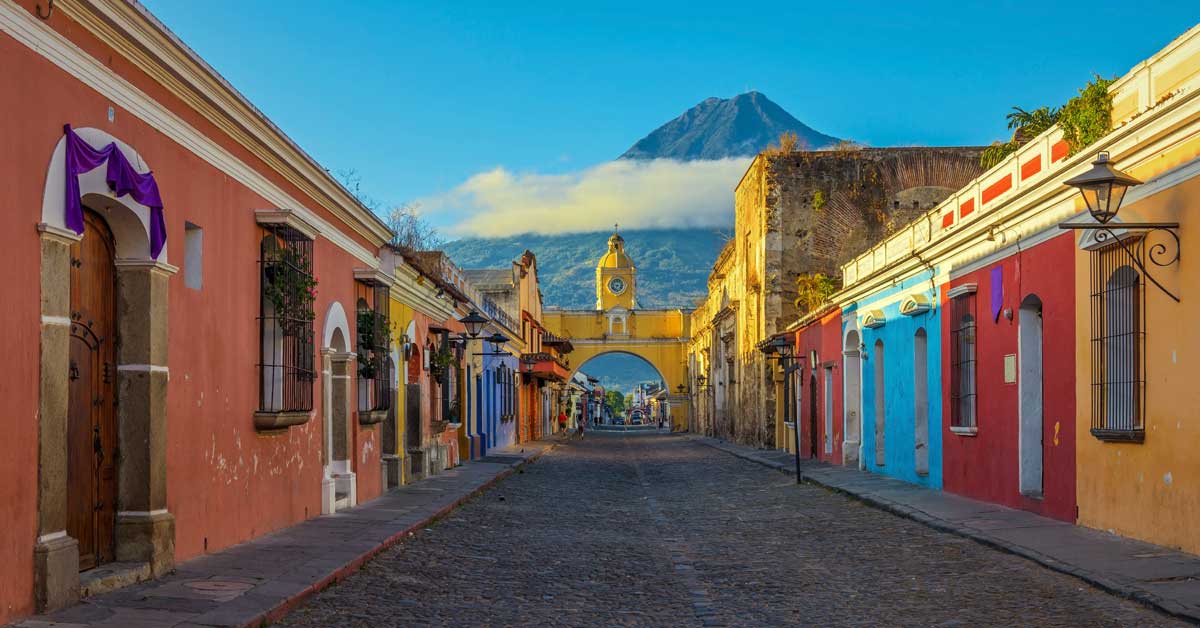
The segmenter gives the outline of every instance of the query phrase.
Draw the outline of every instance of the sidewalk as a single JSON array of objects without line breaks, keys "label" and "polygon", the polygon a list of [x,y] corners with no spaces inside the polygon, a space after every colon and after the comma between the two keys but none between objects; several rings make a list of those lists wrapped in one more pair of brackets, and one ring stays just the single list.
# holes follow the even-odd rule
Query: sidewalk
[{"label": "sidewalk", "polygon": [[[850,496],[883,510],[1024,557],[1061,573],[1075,576],[1107,592],[1126,597],[1180,618],[1200,624],[1200,557],[1190,554],[1043,517],[1034,514],[923,487],[860,470],[801,459],[801,479]],[[689,439],[794,476],[796,467],[793,454],[776,450],[760,450],[694,434]]]},{"label": "sidewalk", "polygon": [[147,628],[258,627],[278,618],[312,594],[358,570],[371,557],[421,529],[553,448],[555,443],[541,441],[490,451],[487,457],[397,489],[351,509],[310,520],[227,549],[182,563],[169,576],[84,599],[79,605],[13,624],[21,628],[75,628],[94,627]]}]

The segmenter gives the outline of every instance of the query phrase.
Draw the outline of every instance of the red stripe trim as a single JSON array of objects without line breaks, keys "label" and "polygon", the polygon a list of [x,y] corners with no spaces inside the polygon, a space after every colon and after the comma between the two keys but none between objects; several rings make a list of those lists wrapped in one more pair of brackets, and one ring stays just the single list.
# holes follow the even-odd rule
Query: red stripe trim
[{"label": "red stripe trim", "polygon": [[1070,149],[1069,145],[1065,140],[1060,140],[1051,147],[1051,155],[1050,159],[1051,163],[1057,162],[1069,155]]},{"label": "red stripe trim", "polygon": [[942,218],[942,227],[946,228],[950,226],[954,223],[954,212],[949,212],[944,214]]},{"label": "red stripe trim", "polygon": [[1037,155],[1032,159],[1022,164],[1020,171],[1021,179],[1023,181],[1036,174],[1041,171],[1041,156]]},{"label": "red stripe trim", "polygon": [[1013,187],[1012,186],[1012,176],[1008,175],[989,186],[981,193],[981,203],[985,205]]},{"label": "red stripe trim", "polygon": [[969,199],[960,205],[959,215],[963,219],[974,211],[974,199]]}]

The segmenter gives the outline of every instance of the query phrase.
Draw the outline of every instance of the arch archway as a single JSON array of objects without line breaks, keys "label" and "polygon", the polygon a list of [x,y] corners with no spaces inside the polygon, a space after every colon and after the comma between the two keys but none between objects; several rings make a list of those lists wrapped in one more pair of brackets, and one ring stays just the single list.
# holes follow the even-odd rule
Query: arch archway
[{"label": "arch archway", "polygon": [[324,317],[322,355],[322,408],[324,439],[324,470],[322,482],[322,513],[327,514],[355,505],[357,501],[356,491],[357,483],[351,462],[350,441],[350,413],[352,367],[355,354],[351,351],[349,324],[343,306],[335,300],[328,308]]},{"label": "arch archway", "polygon": [[[116,502],[120,509],[110,512],[113,547],[111,560],[145,564],[153,575],[161,575],[174,567],[174,516],[167,510],[166,403],[168,380],[168,279],[179,270],[169,264],[166,245],[155,260],[150,254],[150,210],[127,197],[116,198],[108,189],[101,167],[78,176],[81,203],[106,226],[111,246],[116,302],[115,336],[122,340],[113,350],[114,362],[101,364],[102,378],[114,384],[116,403],[113,439],[116,451],[107,452],[109,460],[115,457]],[[68,469],[69,442],[81,423],[69,421],[72,399],[71,337],[78,325],[72,315],[72,270],[82,263],[74,252],[92,233],[77,234],[65,226],[65,137],[52,149],[37,228],[41,235],[41,352],[40,356],[38,534],[34,549],[35,601],[40,610],[72,604],[79,595],[79,542],[68,533],[68,498],[72,483],[81,480]],[[130,146],[101,131],[87,128],[75,131],[86,142],[96,148],[115,142],[123,155],[140,172],[149,172],[149,166]]]},{"label": "arch archway", "polygon": [[[623,394],[633,394],[637,404],[637,385],[647,383],[656,384],[670,393],[666,379],[661,369],[645,356],[635,351],[623,349],[599,352],[584,359],[573,369],[572,376],[580,372],[593,376],[599,376],[603,370],[611,373],[613,369],[630,368],[633,374],[627,376],[620,391]],[[672,410],[676,410],[668,396],[664,417],[673,421]],[[629,363],[628,367],[618,364],[621,362]]]},{"label": "arch archway", "polygon": [[843,350],[844,364],[844,386],[843,465],[856,467],[861,465],[862,403],[862,374],[861,337],[857,327],[851,327],[846,331]]}]

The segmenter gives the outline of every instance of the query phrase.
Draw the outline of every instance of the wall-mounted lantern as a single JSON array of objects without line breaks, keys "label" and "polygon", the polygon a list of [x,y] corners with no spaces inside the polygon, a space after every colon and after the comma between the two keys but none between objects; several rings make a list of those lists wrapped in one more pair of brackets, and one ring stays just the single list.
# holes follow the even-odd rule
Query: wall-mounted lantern
[{"label": "wall-mounted lantern", "polygon": [[[1134,245],[1137,250],[1131,250],[1122,239],[1113,232],[1109,224],[1118,214],[1128,189],[1143,182],[1113,167],[1107,152],[1101,151],[1090,170],[1065,181],[1064,184],[1078,189],[1084,200],[1094,223],[1063,223],[1059,228],[1095,232],[1095,241],[1099,243],[1112,239],[1121,247],[1146,278],[1176,302],[1180,301],[1179,297],[1167,289],[1148,272],[1143,262],[1142,253],[1146,251],[1143,237]],[[1162,232],[1170,235],[1174,242],[1174,254],[1167,256],[1170,251],[1166,245],[1160,243],[1150,247],[1148,257],[1156,266],[1167,267],[1179,261],[1180,245],[1177,222],[1148,223],[1138,222],[1123,222],[1118,225],[1124,229]]]}]

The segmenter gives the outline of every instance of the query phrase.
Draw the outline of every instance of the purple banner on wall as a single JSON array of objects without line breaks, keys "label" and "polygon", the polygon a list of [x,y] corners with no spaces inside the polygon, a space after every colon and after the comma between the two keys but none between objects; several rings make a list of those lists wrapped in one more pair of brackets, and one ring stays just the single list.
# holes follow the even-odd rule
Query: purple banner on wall
[{"label": "purple banner on wall", "polygon": [[65,225],[79,235],[84,232],[84,226],[78,176],[94,169],[107,162],[106,181],[111,191],[118,197],[128,194],[137,202],[150,208],[150,255],[156,260],[166,241],[166,234],[162,200],[152,173],[137,173],[114,142],[100,149],[95,149],[73,131],[70,125],[64,125],[66,169]]},{"label": "purple banner on wall", "polygon": [[997,322],[1001,311],[1003,308],[1003,275],[1001,266],[997,266],[991,270],[990,283],[991,307],[993,318],[993,322]]}]

